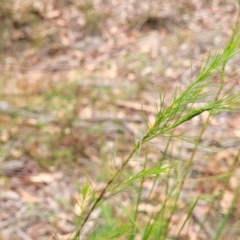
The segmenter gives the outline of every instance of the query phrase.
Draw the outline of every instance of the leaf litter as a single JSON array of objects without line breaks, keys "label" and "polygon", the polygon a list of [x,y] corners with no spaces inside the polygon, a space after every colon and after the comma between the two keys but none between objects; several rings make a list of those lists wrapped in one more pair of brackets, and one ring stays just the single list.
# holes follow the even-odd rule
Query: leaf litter
[{"label": "leaf litter", "polygon": [[[1,58],[0,140],[1,144],[0,179],[0,230],[2,239],[67,239],[75,229],[73,212],[82,211],[79,207],[82,197],[75,184],[82,186],[89,179],[92,185],[100,189],[124,156],[128,153],[128,146],[134,143],[135,138],[141,138],[146,125],[140,115],[144,114],[152,123],[155,116],[158,92],[167,92],[166,98],[168,102],[175,89],[185,87],[194,77],[201,64],[202,56],[210,50],[221,49],[230,36],[238,14],[235,1],[183,1],[177,4],[173,1],[97,1],[38,1],[26,0],[23,5],[18,2],[3,2],[3,9],[10,17],[0,10],[2,36],[0,44]],[[212,222],[221,214],[225,214],[234,197],[234,192],[239,186],[239,169],[238,158],[239,134],[238,113],[225,113],[211,120],[211,125],[203,137],[201,145],[206,147],[201,148],[192,167],[190,176],[180,198],[179,208],[172,221],[173,230],[171,235],[175,236],[182,225],[182,217],[186,215],[185,208],[189,203],[189,198],[201,194],[203,198],[193,213],[193,218],[185,227],[181,234],[182,239],[207,239],[212,237],[216,228]],[[170,147],[170,158],[174,161],[186,161],[190,156],[194,146],[191,142],[183,142],[176,138]],[[147,201],[138,206],[144,221],[144,212],[155,212],[166,197],[160,182]],[[156,139],[145,148],[149,152],[149,165],[158,161],[167,143],[167,139]],[[187,133],[192,137],[197,136],[206,115],[192,119],[191,126],[184,124],[175,130],[176,135]],[[226,79],[234,86],[234,91],[239,91],[239,69],[237,60],[228,66]],[[127,206],[131,205],[131,195],[127,191],[114,198],[121,201]],[[135,171],[141,168],[144,160],[142,155],[139,159],[132,162],[129,171]],[[229,227],[229,239],[236,239],[239,235],[239,229]],[[151,179],[144,182],[143,194],[147,196],[153,183]],[[209,207],[210,198],[219,198],[220,206]],[[239,215],[237,210],[233,215],[235,226],[239,226]],[[207,213],[209,217],[201,233],[197,235]],[[92,220],[97,219],[101,213],[98,208]],[[91,223],[87,228],[85,234],[92,229]],[[73,211],[69,208],[69,204],[75,207]],[[236,210],[240,205],[237,201]],[[120,211],[117,205],[115,211]],[[113,155],[116,150],[118,156]]]}]

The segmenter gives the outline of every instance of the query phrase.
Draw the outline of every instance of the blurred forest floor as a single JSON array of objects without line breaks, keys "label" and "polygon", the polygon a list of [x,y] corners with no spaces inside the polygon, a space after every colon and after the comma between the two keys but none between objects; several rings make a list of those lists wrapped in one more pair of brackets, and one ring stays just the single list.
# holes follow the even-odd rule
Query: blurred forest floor
[{"label": "blurred forest floor", "polygon": [[[235,0],[211,1],[204,0],[180,1],[166,0],[129,1],[69,0],[33,0],[11,1],[0,1],[0,172],[0,239],[66,239],[74,229],[73,214],[78,212],[78,207],[81,195],[77,187],[90,179],[92,184],[100,188],[110,178],[112,164],[119,166],[122,158],[128,154],[136,138],[140,138],[146,127],[142,116],[142,112],[150,122],[154,121],[159,94],[166,93],[166,103],[170,100],[176,88],[184,88],[193,80],[202,63],[202,59],[208,52],[221,49],[230,38],[238,16],[238,6]],[[192,168],[191,176],[183,191],[182,205],[186,204],[186,196],[206,195],[210,198],[224,192],[219,205],[212,207],[212,219],[217,219],[229,206],[240,181],[240,165],[226,184],[216,178],[212,181],[190,181],[195,177],[209,179],[229,172],[229,167],[238,155],[240,143],[240,113],[222,113],[212,120],[209,128],[204,135],[201,144],[203,146]],[[239,58],[235,58],[226,68],[225,82],[230,85],[234,86],[233,91],[238,92],[240,88],[239,67]],[[186,134],[190,137],[197,136],[208,114],[203,114],[189,123],[177,128],[175,134]],[[184,161],[188,159],[194,147],[192,143],[174,140],[171,148],[171,155]],[[157,139],[143,151],[149,152],[149,162],[158,160],[166,144],[167,139]],[[229,226],[228,239],[240,239],[240,204],[234,214],[234,226]],[[204,205],[198,207],[194,213],[195,225],[200,225],[199,220],[208,209]],[[184,239],[194,239],[194,227],[182,232]],[[210,224],[204,230],[203,239],[211,239],[213,228]],[[132,161],[130,168],[138,171],[138,161]],[[131,202],[126,192],[125,201]],[[177,217],[173,225],[179,225]],[[159,192],[153,198],[161,197]]]}]

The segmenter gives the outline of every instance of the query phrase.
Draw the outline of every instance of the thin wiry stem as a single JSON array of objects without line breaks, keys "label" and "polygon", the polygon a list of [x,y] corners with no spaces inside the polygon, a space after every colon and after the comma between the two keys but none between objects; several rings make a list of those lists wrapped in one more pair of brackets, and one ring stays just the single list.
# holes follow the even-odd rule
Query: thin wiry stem
[{"label": "thin wiry stem", "polygon": [[79,235],[80,235],[83,228],[90,217],[92,213],[104,197],[107,192],[109,188],[121,173],[130,160],[138,149],[139,149],[140,145],[141,144],[137,144],[137,145],[125,160],[122,164],[120,168],[108,182],[104,188],[101,192],[100,194],[94,202],[92,206],[88,212],[88,213],[84,219],[80,227],[77,231],[74,237],[75,240]]}]

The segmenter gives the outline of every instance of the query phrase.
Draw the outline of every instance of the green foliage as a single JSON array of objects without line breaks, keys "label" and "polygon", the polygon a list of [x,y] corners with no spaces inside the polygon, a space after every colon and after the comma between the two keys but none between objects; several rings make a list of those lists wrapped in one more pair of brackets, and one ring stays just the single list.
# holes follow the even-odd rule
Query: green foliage
[{"label": "green foliage", "polygon": [[[239,53],[240,39],[240,35],[234,31],[232,38],[226,46],[223,51],[219,51],[214,54],[210,53],[207,58],[206,64],[202,66],[196,79],[183,91],[176,91],[169,106],[165,107],[164,97],[161,97],[160,106],[157,113],[155,122],[141,139],[137,141],[133,149],[120,168],[109,181],[98,197],[94,199],[83,220],[76,234],[74,239],[78,239],[81,235],[82,230],[89,219],[92,213],[98,205],[102,205],[103,211],[108,214],[106,217],[106,225],[102,226],[106,231],[105,240],[110,235],[114,240],[116,235],[112,234],[112,230],[118,225],[118,222],[112,219],[112,210],[106,211],[102,204],[104,202],[106,194],[112,196],[117,193],[120,194],[126,189],[130,187],[134,189],[138,185],[138,196],[136,202],[136,208],[131,214],[128,211],[129,225],[124,225],[121,219],[123,229],[127,231],[126,227],[131,229],[131,233],[127,239],[132,240],[138,235],[142,236],[142,239],[169,239],[171,226],[170,225],[172,216],[177,210],[178,202],[183,186],[199,144],[197,139],[195,143],[195,148],[190,159],[186,163],[182,165],[183,173],[175,176],[174,186],[167,188],[167,196],[156,213],[151,214],[148,223],[143,228],[139,227],[141,224],[139,217],[138,207],[141,201],[142,185],[144,180],[150,177],[156,180],[163,174],[171,174],[175,167],[171,166],[165,167],[162,163],[156,167],[146,168],[146,163],[143,170],[122,180],[120,177],[133,157],[135,153],[139,153],[144,144],[159,136],[163,136],[168,137],[170,142],[173,137],[172,131],[181,125],[204,112],[209,112],[212,116],[224,111],[230,111],[238,108],[240,103],[240,94],[233,95],[230,89],[225,89],[224,81],[220,84],[213,83],[212,78],[217,75],[224,74],[224,69],[229,60]],[[198,197],[192,201],[184,222],[178,231],[177,240],[184,227],[189,220],[200,198]],[[220,224],[219,229],[216,234],[215,239],[220,239],[222,231],[233,208],[236,198],[236,196],[229,210],[229,212]],[[200,139],[208,123],[207,119],[198,139]],[[97,234],[95,239],[101,239],[100,235]],[[116,229],[116,234],[120,231]],[[120,237],[122,233],[116,236]]]}]

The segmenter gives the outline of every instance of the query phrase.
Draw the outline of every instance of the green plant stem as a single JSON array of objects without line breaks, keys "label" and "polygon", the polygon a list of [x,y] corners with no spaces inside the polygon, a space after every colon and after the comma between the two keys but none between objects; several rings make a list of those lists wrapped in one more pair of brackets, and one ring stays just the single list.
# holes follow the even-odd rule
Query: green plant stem
[{"label": "green plant stem", "polygon": [[[135,223],[137,219],[138,213],[138,208],[141,201],[141,196],[143,188],[143,184],[145,179],[146,178],[142,177],[140,185],[140,189],[139,189],[136,203],[133,219],[133,223]],[[133,240],[136,232],[136,225],[133,225],[129,239],[129,240]],[[147,160],[146,158],[144,164],[143,169],[146,170]]]},{"label": "green plant stem", "polygon": [[108,182],[107,184],[101,192],[99,196],[97,198],[88,212],[88,213],[84,219],[79,229],[76,233],[74,239],[75,239],[80,235],[83,228],[90,217],[92,213],[100,202],[103,199],[109,188],[117,178],[118,178],[122,171],[128,163],[132,157],[139,148],[141,144],[140,145],[140,141],[139,141],[136,146],[125,160],[123,163],[120,168]]}]

